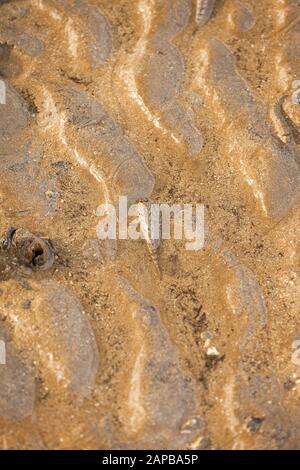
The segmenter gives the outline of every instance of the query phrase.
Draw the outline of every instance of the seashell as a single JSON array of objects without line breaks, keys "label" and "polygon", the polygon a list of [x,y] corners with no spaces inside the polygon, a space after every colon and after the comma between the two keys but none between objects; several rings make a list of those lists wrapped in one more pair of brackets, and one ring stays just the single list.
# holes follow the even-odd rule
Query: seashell
[{"label": "seashell", "polygon": [[196,21],[197,25],[202,26],[206,24],[209,20],[213,12],[213,11],[215,4],[215,0],[197,0],[196,9]]}]

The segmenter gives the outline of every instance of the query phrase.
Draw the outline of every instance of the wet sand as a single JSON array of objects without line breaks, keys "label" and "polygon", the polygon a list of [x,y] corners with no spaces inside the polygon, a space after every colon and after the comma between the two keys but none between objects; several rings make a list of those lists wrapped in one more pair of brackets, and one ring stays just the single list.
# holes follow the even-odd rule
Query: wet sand
[{"label": "wet sand", "polygon": [[[0,339],[6,348],[6,364],[0,364],[0,449],[300,449],[300,360],[298,356],[300,292],[299,224],[300,206],[300,106],[297,102],[300,76],[300,9],[296,0],[223,0],[196,2],[189,0],[0,0],[0,84],[5,87],[5,103],[0,103]],[[187,251],[184,240],[162,240],[158,246],[149,240],[101,240],[97,239],[98,205],[106,203],[116,204],[122,194],[132,203],[203,204],[205,208],[205,246],[199,251]]]}]

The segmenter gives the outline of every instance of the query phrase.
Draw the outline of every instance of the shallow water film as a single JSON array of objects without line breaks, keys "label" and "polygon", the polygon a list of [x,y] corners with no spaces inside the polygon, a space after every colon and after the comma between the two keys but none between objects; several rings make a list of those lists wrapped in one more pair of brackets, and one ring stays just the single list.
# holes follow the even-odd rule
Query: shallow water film
[{"label": "shallow water film", "polygon": [[298,0],[16,0],[0,1],[0,449],[166,449],[195,450],[300,449],[300,9]]}]

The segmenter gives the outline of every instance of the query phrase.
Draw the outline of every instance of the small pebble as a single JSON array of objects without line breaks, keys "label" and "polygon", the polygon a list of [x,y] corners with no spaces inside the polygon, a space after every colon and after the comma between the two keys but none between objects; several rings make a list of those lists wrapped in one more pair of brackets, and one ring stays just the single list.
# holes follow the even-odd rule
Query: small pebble
[{"label": "small pebble", "polygon": [[218,350],[214,347],[209,347],[206,352],[206,355],[209,356],[218,357],[219,355],[219,354]]}]

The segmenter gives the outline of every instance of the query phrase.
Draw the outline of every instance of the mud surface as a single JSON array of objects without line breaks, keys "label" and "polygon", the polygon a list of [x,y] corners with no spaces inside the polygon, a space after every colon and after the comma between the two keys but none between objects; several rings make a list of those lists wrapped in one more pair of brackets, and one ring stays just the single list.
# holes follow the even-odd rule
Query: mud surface
[{"label": "mud surface", "polygon": [[[13,0],[0,2],[0,85],[6,88],[6,100],[0,104],[0,340],[6,347],[6,364],[0,364],[0,448],[7,449],[154,449],[300,449],[300,310],[299,205],[300,187],[300,107],[298,93],[300,74],[300,6],[297,0],[202,0]],[[116,203],[124,193],[131,202],[164,203],[201,203],[205,205],[205,247],[198,251],[187,251],[183,240],[164,240],[156,247],[148,240],[100,241],[97,237],[97,206],[106,202]]]}]

